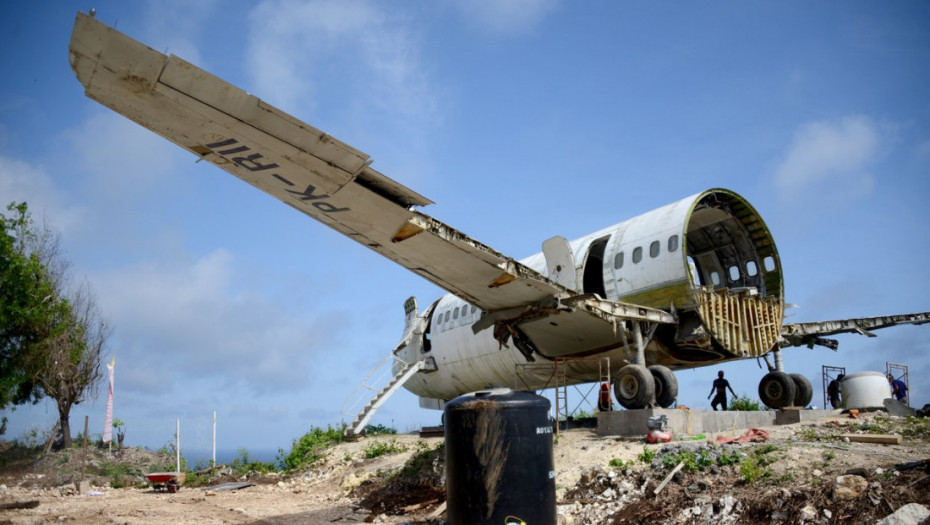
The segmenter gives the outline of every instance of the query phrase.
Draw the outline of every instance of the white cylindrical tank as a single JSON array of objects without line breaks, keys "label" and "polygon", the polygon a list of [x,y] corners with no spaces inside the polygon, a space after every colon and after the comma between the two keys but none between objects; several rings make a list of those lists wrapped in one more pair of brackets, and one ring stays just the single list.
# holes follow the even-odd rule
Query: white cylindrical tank
[{"label": "white cylindrical tank", "polygon": [[846,375],[841,382],[841,387],[843,407],[849,409],[882,409],[884,405],[883,400],[891,397],[889,384],[884,373],[872,371],[865,371]]}]

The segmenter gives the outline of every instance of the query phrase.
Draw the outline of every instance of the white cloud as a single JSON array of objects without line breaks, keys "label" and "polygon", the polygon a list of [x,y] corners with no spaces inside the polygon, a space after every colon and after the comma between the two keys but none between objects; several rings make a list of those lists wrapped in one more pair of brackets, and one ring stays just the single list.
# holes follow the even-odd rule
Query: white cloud
[{"label": "white cloud", "polygon": [[113,326],[117,328],[114,349],[119,359],[138,372],[130,381],[141,391],[156,386],[145,377],[163,377],[162,381],[196,380],[200,384],[220,384],[227,387],[246,387],[252,392],[265,393],[283,388],[297,388],[305,386],[311,376],[313,352],[325,343],[332,326],[345,326],[345,322],[322,316],[315,319],[306,319],[290,313],[253,290],[233,291],[240,283],[236,260],[229,252],[218,250],[196,260],[170,261],[163,259],[138,263],[96,276],[103,310],[109,313]]},{"label": "white cloud", "polygon": [[87,211],[79,207],[70,207],[66,202],[66,196],[49,174],[43,169],[20,160],[0,156],[0,193],[3,197],[2,208],[2,213],[6,214],[6,206],[12,202],[26,202],[33,218],[39,225],[48,220],[48,225],[57,231],[66,234],[80,223]]},{"label": "white cloud", "polygon": [[544,18],[558,7],[558,0],[460,0],[455,4],[462,14],[481,30],[495,35],[512,35],[526,33],[539,25]]},{"label": "white cloud", "polygon": [[855,186],[862,192],[870,191],[874,183],[873,177],[868,173],[868,169],[878,156],[881,139],[877,127],[866,116],[851,116],[835,121],[818,121],[805,124],[795,132],[792,142],[775,172],[775,184],[783,194],[795,194],[827,180],[838,186]]},{"label": "white cloud", "polygon": [[383,5],[365,1],[297,0],[267,0],[253,9],[249,17],[264,21],[250,30],[247,61],[256,94],[286,111],[306,117],[316,106],[343,106],[339,109],[369,113],[372,108],[416,125],[432,116],[435,106],[430,85],[421,63],[418,39],[412,23],[399,12],[384,10]]},{"label": "white cloud", "polygon": [[165,48],[158,51],[176,55],[194,64],[201,63],[200,53],[192,38],[196,38],[210,23],[209,16],[217,0],[199,0],[193,2],[189,0],[148,0],[145,19],[148,25],[147,29],[149,36],[146,41],[163,44]]}]

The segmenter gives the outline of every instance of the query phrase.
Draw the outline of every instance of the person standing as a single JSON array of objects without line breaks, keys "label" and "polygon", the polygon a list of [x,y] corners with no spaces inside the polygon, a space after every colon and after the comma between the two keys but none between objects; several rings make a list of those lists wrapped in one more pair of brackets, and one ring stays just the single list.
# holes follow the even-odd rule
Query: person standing
[{"label": "person standing", "polygon": [[717,404],[721,405],[721,410],[726,411],[727,409],[727,405],[726,390],[729,389],[734,398],[737,397],[735,393],[726,379],[724,379],[724,373],[722,370],[718,372],[718,378],[713,381],[711,392],[708,396],[709,400],[716,390],[716,395],[712,401],[711,405],[714,411],[717,411]]},{"label": "person standing", "polygon": [[827,388],[828,397],[832,407],[835,409],[841,408],[840,390],[840,383],[846,375],[842,374],[839,374],[836,379],[831,380]]},{"label": "person standing", "polygon": [[892,394],[895,399],[906,404],[908,387],[902,380],[893,378],[895,377],[889,373],[886,375],[892,390]]}]

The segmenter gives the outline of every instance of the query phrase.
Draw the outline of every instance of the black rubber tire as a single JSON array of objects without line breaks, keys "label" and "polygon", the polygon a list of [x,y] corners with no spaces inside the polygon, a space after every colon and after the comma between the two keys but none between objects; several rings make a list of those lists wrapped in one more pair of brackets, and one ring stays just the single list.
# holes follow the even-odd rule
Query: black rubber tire
[{"label": "black rubber tire", "polygon": [[813,387],[809,380],[804,376],[800,374],[789,374],[795,384],[796,390],[794,401],[795,406],[803,408],[809,405],[813,397]]},{"label": "black rubber tire", "polygon": [[668,368],[662,365],[654,365],[647,368],[652,374],[654,381],[655,396],[656,404],[660,407],[667,408],[673,404],[677,398],[678,392],[678,386],[677,379],[673,372]]},{"label": "black rubber tire", "polygon": [[774,409],[780,409],[793,404],[795,400],[797,389],[793,380],[787,373],[775,371],[765,375],[760,382],[758,390],[760,400],[768,407]]},{"label": "black rubber tire", "polygon": [[614,394],[620,404],[627,409],[642,409],[652,403],[655,391],[655,386],[653,376],[645,366],[629,364],[623,367],[618,373],[614,380]]}]

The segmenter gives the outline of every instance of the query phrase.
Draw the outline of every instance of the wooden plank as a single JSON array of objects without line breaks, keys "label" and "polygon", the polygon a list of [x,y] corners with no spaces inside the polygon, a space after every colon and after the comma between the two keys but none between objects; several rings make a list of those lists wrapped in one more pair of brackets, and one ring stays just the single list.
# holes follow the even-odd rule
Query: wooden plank
[{"label": "wooden plank", "polygon": [[897,434],[884,434],[880,435],[874,434],[843,434],[841,437],[852,442],[874,443],[887,444],[902,444],[902,436]]},{"label": "wooden plank", "polygon": [[685,462],[681,461],[672,471],[661,483],[657,488],[653,491],[654,495],[658,495],[660,491],[664,488],[678,471],[681,470]]}]

